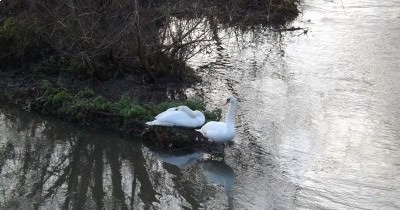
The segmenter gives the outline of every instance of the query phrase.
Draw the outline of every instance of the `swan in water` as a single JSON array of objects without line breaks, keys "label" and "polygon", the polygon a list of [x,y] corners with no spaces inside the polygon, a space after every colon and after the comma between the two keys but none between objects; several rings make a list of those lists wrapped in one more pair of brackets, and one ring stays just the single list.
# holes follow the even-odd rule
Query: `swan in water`
[{"label": "swan in water", "polygon": [[229,141],[233,139],[235,135],[234,120],[234,113],[236,109],[237,101],[237,100],[234,96],[230,96],[227,100],[225,104],[229,104],[228,113],[227,113],[225,122],[210,121],[197,130],[198,131],[205,137],[212,141],[219,143],[224,143]]},{"label": "swan in water", "polygon": [[197,110],[193,111],[189,107],[185,106],[180,106],[176,107],[170,108],[163,112],[159,114],[155,117],[155,120],[148,122],[145,123],[148,125],[155,125],[171,127],[175,126],[182,127],[193,128],[197,128],[201,126],[205,123],[205,117],[203,113]]}]

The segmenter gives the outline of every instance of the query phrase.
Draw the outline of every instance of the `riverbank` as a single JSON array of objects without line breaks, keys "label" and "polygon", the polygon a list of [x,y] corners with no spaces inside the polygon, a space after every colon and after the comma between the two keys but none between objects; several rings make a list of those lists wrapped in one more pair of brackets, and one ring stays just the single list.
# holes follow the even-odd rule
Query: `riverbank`
[{"label": "riverbank", "polygon": [[[139,135],[149,129],[145,126],[145,122],[151,120],[157,114],[171,107],[179,105],[186,105],[193,109],[199,110],[205,113],[207,120],[219,120],[221,113],[221,109],[210,110],[206,110],[206,104],[198,99],[186,99],[177,95],[169,99],[164,88],[157,87],[156,85],[143,85],[132,75],[126,75],[125,77],[117,79],[112,79],[106,82],[98,83],[91,81],[82,81],[76,80],[67,76],[39,77],[28,72],[14,70],[0,72],[0,97],[3,101],[14,104],[20,108],[30,112],[38,113],[42,115],[53,116],[71,122],[75,125],[92,130],[108,130],[117,132],[123,135]],[[189,147],[186,141],[191,138],[182,138],[178,141],[171,138],[157,138],[164,139],[162,145],[170,145],[170,141],[175,141],[175,146],[169,146],[170,150],[181,150]],[[152,138],[147,138],[151,146],[156,141],[153,131]],[[171,87],[176,86],[179,84],[170,83],[164,85]],[[176,133],[183,132],[175,129]],[[182,84],[180,88],[185,87]]]}]

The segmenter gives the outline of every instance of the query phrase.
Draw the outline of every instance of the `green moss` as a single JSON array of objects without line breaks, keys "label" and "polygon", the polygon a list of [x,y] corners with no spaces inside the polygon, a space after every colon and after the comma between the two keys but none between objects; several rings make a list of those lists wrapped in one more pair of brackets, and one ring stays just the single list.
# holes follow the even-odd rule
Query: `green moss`
[{"label": "green moss", "polygon": [[67,115],[73,118],[75,118],[79,119],[92,117],[92,113],[97,112],[111,113],[110,109],[111,111],[112,102],[100,96],[89,95],[89,91],[85,90],[84,92],[78,92],[77,94],[73,95],[72,100],[67,104],[69,105],[65,106],[60,110],[61,114]]},{"label": "green moss", "polygon": [[150,111],[144,108],[144,107],[137,104],[133,104],[123,109],[119,110],[120,113],[126,118],[132,118],[130,117],[139,118],[143,118],[148,119],[151,115]]},{"label": "green moss", "polygon": [[89,98],[83,98],[76,95],[72,103],[72,107],[73,107],[80,110],[90,110],[105,111],[109,111],[111,107],[111,102],[104,98],[100,96],[93,97]]},{"label": "green moss", "polygon": [[95,92],[92,90],[88,88],[85,88],[85,89],[78,92],[76,96],[80,98],[88,98],[93,97],[95,96]]},{"label": "green moss", "polygon": [[139,104],[137,100],[131,99],[124,97],[122,97],[119,101],[113,102],[111,110],[115,113],[117,113],[123,116],[125,119],[130,118],[141,119],[145,120],[150,119],[152,114],[151,111],[144,106]]},{"label": "green moss", "polygon": [[185,105],[193,109],[203,111],[206,117],[207,121],[221,119],[221,109],[210,110],[206,110],[204,102],[192,100],[182,101],[169,101],[158,104],[142,103],[135,99],[124,97],[116,101],[111,101],[103,97],[96,95],[94,91],[90,89],[85,89],[76,93],[60,88],[54,87],[50,82],[43,80],[42,88],[35,89],[34,94],[26,92],[21,89],[4,90],[0,96],[21,106],[29,110],[40,112],[47,115],[52,115],[75,123],[76,125],[83,126],[89,129],[105,129],[120,132],[128,135],[141,133],[142,139],[150,146],[156,148],[174,152],[184,150],[188,150],[208,144],[208,141],[198,141],[198,139],[202,139],[202,135],[192,129],[180,128],[165,128],[156,126],[151,129],[145,129],[145,122],[154,118],[156,115],[170,107],[175,107],[181,105]]},{"label": "green moss", "polygon": [[63,90],[54,88],[51,85],[47,80],[43,80],[42,83],[43,89],[43,93],[36,99],[36,103],[41,104],[37,106],[41,106],[46,109],[56,109],[60,108],[63,104],[62,101],[64,97],[68,97],[69,94]]},{"label": "green moss", "polygon": [[[51,114],[75,122],[79,124],[93,129],[98,128],[122,131],[129,133],[137,133],[142,132],[145,126],[145,122],[151,120],[158,114],[171,107],[175,107],[181,105],[185,105],[195,110],[200,110],[205,114],[207,121],[214,120],[219,120],[221,117],[221,109],[210,110],[206,110],[204,102],[192,100],[180,101],[169,101],[158,104],[142,103],[135,99],[124,97],[116,101],[111,101],[101,96],[96,95],[94,91],[90,89],[85,89],[81,91],[74,93],[61,88],[55,88],[50,82],[44,81],[41,89],[38,93],[31,101],[27,102],[31,108],[44,114]],[[6,97],[12,97],[13,93],[2,93]],[[176,133],[173,135],[181,136],[183,133]]]},{"label": "green moss", "polygon": [[106,113],[110,115],[119,116],[123,117],[125,119],[134,118],[138,120],[146,120],[151,119],[153,113],[145,106],[140,105],[136,100],[122,99],[116,102],[112,102],[105,98],[100,96],[96,96],[92,90],[86,89],[74,94],[61,89],[53,88],[46,83],[44,94],[36,100],[42,104],[42,111],[65,115],[70,115],[73,117],[81,118],[96,112]]},{"label": "green moss", "polygon": [[62,90],[60,91],[55,93],[51,98],[51,103],[55,106],[59,107],[64,105],[68,103],[72,98],[72,96],[68,93]]}]

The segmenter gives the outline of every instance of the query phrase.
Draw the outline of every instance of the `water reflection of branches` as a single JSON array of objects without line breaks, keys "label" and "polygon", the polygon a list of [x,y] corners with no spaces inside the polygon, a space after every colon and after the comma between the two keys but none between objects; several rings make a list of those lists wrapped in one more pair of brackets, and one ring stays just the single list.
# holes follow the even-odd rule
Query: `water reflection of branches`
[{"label": "water reflection of branches", "polygon": [[[91,135],[59,122],[55,123],[51,120],[45,121],[32,115],[15,111],[10,119],[4,115],[0,115],[0,131],[5,133],[7,137],[1,140],[0,170],[1,174],[0,184],[7,182],[14,183],[4,193],[3,200],[0,204],[1,207],[22,208],[27,205],[34,209],[47,208],[80,209],[135,209],[139,208],[149,209],[155,207],[166,191],[170,197],[170,188],[165,186],[170,176],[173,184],[174,198],[194,209],[199,208],[215,195],[216,188],[204,185],[201,173],[192,170],[199,170],[197,166],[187,170],[180,170],[173,166],[159,165],[155,156],[151,153],[142,150],[140,142],[136,143],[126,141],[104,135]],[[20,132],[12,132],[16,128],[20,128]],[[193,178],[193,172],[198,175]],[[14,112],[11,108],[8,112]],[[25,119],[23,123],[21,119]],[[201,187],[197,187],[200,183]]]},{"label": "water reflection of branches", "polygon": [[[152,206],[154,202],[158,202],[156,198],[156,193],[148,176],[143,155],[141,150],[132,151],[132,145],[122,145],[100,138],[95,139],[90,135],[78,132],[73,128],[55,126],[51,123],[41,121],[29,115],[24,123],[19,117],[20,113],[10,116],[19,116],[10,118],[2,114],[2,130],[6,130],[8,138],[2,139],[2,153],[0,160],[1,172],[9,175],[0,177],[0,184],[10,179],[16,184],[12,186],[12,191],[5,191],[4,202],[1,206],[22,206],[24,202],[31,200],[33,209],[50,206],[66,209],[101,209],[111,207],[115,209],[134,209],[138,204],[137,196],[146,207]],[[131,171],[133,179],[129,183],[124,182],[123,177],[131,177],[122,173],[123,166],[121,162],[123,159],[128,160],[132,165]],[[21,130],[17,133],[11,133],[16,126]],[[131,184],[131,193],[125,186]],[[136,190],[139,182],[141,190]],[[7,168],[6,173],[1,169]],[[18,157],[10,154],[16,153]],[[112,195],[106,194],[110,191]]]}]

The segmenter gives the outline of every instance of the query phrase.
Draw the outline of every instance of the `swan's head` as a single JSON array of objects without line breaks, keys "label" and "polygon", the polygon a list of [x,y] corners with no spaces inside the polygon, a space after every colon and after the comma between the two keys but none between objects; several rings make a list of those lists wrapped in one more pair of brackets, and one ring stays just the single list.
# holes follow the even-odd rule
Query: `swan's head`
[{"label": "swan's head", "polygon": [[237,99],[233,96],[231,96],[226,99],[226,103],[224,104],[236,104],[237,103]]}]

